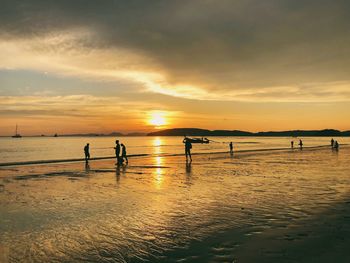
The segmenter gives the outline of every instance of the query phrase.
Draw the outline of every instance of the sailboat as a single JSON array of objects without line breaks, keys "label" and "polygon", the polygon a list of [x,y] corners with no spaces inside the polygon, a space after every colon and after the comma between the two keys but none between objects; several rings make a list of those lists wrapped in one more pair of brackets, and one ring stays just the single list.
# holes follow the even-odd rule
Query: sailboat
[{"label": "sailboat", "polygon": [[12,136],[12,138],[22,138],[22,137],[18,132],[18,127],[16,124],[16,130],[15,135]]}]

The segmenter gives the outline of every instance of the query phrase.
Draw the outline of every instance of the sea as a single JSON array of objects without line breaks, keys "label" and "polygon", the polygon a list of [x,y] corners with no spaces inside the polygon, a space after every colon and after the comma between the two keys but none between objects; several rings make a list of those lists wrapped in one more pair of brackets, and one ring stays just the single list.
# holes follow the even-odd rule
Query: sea
[{"label": "sea", "polygon": [[[144,154],[153,155],[165,155],[180,154],[184,153],[183,137],[177,136],[164,136],[160,137],[146,136],[138,137],[26,137],[18,138],[0,137],[0,163],[19,163],[31,161],[43,161],[73,159],[84,157],[84,146],[89,142],[91,157],[109,157],[114,156],[114,146],[117,139],[127,147],[127,155],[134,155]],[[233,142],[234,147],[234,151],[238,151],[281,148],[290,148],[290,142],[294,140],[294,146],[298,147],[299,138],[303,140],[304,147],[309,147],[330,145],[331,137],[307,137],[303,138],[279,137],[208,137],[212,141],[208,144],[193,144],[192,153],[207,153],[224,152],[229,150],[229,142]],[[334,137],[341,144],[350,144],[350,137]]]}]

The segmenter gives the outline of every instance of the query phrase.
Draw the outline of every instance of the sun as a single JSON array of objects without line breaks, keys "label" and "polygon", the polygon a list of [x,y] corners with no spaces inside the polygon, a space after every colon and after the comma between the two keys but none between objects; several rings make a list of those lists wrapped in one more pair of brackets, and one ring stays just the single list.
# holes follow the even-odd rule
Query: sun
[{"label": "sun", "polygon": [[149,118],[148,123],[158,128],[167,124],[166,115],[164,112],[151,112]]}]

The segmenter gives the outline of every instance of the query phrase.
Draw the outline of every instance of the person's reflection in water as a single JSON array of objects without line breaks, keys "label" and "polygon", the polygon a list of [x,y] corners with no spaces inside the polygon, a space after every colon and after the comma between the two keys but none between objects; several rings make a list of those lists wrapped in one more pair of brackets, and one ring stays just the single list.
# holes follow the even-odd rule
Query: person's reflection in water
[{"label": "person's reflection in water", "polygon": [[339,145],[340,144],[336,141],[335,140],[332,148],[332,152],[334,152],[334,155],[335,153],[338,158]]},{"label": "person's reflection in water", "polygon": [[186,170],[185,184],[189,186],[193,183],[191,183],[192,177],[192,163],[190,162],[186,162],[186,168],[185,172]]},{"label": "person's reflection in water", "polygon": [[192,163],[190,162],[186,162],[186,175],[189,176],[191,175],[192,169]]},{"label": "person's reflection in water", "polygon": [[120,180],[120,165],[117,165],[116,168],[116,180],[118,184]]},{"label": "person's reflection in water", "polygon": [[88,173],[90,172],[90,166],[88,162],[86,162],[85,165],[85,172]]},{"label": "person's reflection in water", "polygon": [[123,163],[122,168],[122,173],[125,174],[126,172],[127,164],[124,165]]}]

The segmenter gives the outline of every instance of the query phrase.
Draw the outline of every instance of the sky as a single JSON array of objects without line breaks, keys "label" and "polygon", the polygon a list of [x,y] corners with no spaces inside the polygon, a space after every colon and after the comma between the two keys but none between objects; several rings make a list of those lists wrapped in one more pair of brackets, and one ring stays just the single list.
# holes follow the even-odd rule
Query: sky
[{"label": "sky", "polygon": [[17,123],[23,135],[66,133],[148,132],[165,128],[186,127],[256,131],[333,128],[343,130],[350,130],[349,114],[350,104],[350,2],[345,0],[181,0],[123,0],[25,0],[1,0],[0,17],[0,135],[12,135]]}]

